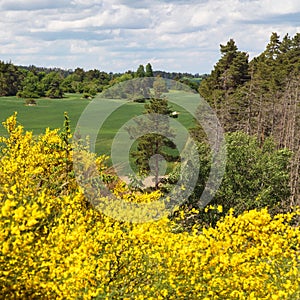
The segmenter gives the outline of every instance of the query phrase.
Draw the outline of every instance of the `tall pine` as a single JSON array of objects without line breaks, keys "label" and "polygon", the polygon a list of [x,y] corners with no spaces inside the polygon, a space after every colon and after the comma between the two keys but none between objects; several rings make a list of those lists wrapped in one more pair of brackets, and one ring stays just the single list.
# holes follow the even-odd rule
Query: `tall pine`
[{"label": "tall pine", "polygon": [[[137,139],[137,147],[136,150],[131,152],[131,154],[139,171],[140,175],[148,175],[151,170],[154,177],[155,187],[157,190],[160,179],[160,164],[163,159],[168,162],[170,162],[178,160],[178,156],[170,154],[170,152],[166,149],[175,149],[176,145],[171,141],[175,136],[170,127],[169,120],[169,116],[172,111],[165,97],[158,97],[162,94],[156,90],[155,93],[155,97],[151,98],[144,106],[145,109],[144,114],[144,118],[135,120],[137,126],[132,126],[127,129],[132,139]],[[137,138],[141,131],[145,134],[141,138]],[[157,80],[162,80],[161,78]]]}]

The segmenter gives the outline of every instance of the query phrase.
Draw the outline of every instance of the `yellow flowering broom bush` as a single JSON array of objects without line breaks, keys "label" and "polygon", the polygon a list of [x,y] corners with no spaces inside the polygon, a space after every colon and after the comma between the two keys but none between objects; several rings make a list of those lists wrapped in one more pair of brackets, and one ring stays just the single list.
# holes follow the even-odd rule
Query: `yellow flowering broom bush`
[{"label": "yellow flowering broom bush", "polygon": [[[266,209],[248,211],[237,217],[231,212],[213,228],[195,228],[190,232],[175,233],[174,224],[167,218],[163,218],[158,221],[139,224],[116,221],[93,208],[85,198],[85,191],[78,187],[72,168],[72,151],[67,141],[68,133],[63,135],[57,130],[46,130],[45,134],[37,138],[17,124],[16,114],[3,123],[9,136],[0,138],[0,201],[1,205],[0,228],[0,299],[7,299],[274,299],[300,299],[300,234],[299,227],[293,225],[293,219],[300,212],[278,215],[272,218]],[[129,201],[142,202],[155,201],[161,196],[159,192],[144,194],[132,192],[121,182],[112,183],[113,193],[118,197],[124,197]],[[105,175],[105,157],[98,157],[97,166],[100,177]]]}]

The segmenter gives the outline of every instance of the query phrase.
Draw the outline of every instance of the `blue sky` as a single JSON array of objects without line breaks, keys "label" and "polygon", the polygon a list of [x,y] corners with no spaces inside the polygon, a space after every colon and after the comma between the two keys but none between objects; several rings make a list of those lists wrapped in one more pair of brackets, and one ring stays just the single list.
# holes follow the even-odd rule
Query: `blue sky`
[{"label": "blue sky", "polygon": [[38,66],[70,68],[82,67],[86,70],[95,68],[109,72],[123,72],[129,70],[136,70],[139,64],[151,63],[154,70],[160,70],[199,73],[209,73],[220,57],[219,45],[226,43],[231,37],[235,40],[239,49],[248,52],[251,58],[263,51],[272,32],[276,32],[282,37],[288,32],[291,36],[300,31],[300,0],[294,0],[168,0],[58,0],[0,0],[0,60],[9,61],[19,65],[28,65],[33,64]]}]

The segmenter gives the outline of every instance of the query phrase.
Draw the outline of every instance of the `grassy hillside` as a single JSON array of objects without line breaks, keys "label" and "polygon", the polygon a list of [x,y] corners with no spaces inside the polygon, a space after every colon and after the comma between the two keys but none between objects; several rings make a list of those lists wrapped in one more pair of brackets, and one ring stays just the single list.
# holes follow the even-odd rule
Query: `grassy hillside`
[{"label": "grassy hillside", "polygon": [[[16,111],[18,112],[18,120],[26,129],[34,132],[34,134],[39,134],[44,132],[45,128],[49,127],[53,129],[62,127],[64,120],[64,111],[67,111],[69,115],[73,125],[75,125],[80,115],[88,103],[88,100],[82,99],[80,94],[67,94],[65,98],[61,99],[50,99],[46,98],[36,99],[37,105],[35,106],[25,106],[25,100],[17,97],[0,97],[0,121],[2,122]],[[4,129],[1,125],[0,130],[0,135],[5,133]]]},{"label": "grassy hillside", "polygon": [[[71,127],[73,131],[81,114],[90,102],[90,100],[82,99],[81,94],[67,94],[65,98],[61,99],[54,99],[42,98],[36,100],[37,104],[36,106],[26,106],[24,100],[16,97],[0,97],[0,121],[2,122],[16,111],[18,112],[18,120],[25,128],[27,130],[33,131],[33,133],[37,135],[43,133],[47,127],[53,129],[62,127],[64,120],[64,112],[67,111],[71,121]],[[109,155],[110,154],[111,144],[116,133],[121,126],[135,116],[141,115],[144,109],[144,104],[132,102],[125,103],[122,106],[116,110],[107,118],[100,131],[101,140],[97,140],[96,147],[96,152]],[[190,128],[194,124],[193,117],[181,107],[174,104],[171,104],[172,109],[179,112],[179,116],[177,120],[186,128]],[[182,97],[177,91],[169,95],[174,98]],[[6,134],[4,128],[0,125],[0,135]],[[183,98],[183,102],[188,99]],[[105,101],[110,101],[106,99]]]}]

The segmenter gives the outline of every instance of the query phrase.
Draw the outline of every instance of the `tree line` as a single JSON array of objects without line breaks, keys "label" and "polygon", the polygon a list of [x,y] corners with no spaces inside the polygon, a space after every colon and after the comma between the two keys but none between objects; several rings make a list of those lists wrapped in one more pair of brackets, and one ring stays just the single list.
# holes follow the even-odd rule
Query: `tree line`
[{"label": "tree line", "polygon": [[0,61],[0,96],[17,96],[23,98],[37,98],[41,97],[58,98],[62,98],[65,93],[82,93],[87,97],[91,97],[115,84],[135,78],[160,76],[166,78],[175,78],[178,80],[184,80],[195,89],[199,88],[199,84],[192,80],[196,76],[188,73],[171,73],[159,71],[153,71],[150,62],[145,67],[141,65],[134,71],[127,71],[124,73],[109,73],[95,69],[86,71],[79,67],[74,70],[65,70],[57,68],[47,68],[32,66],[17,66],[10,62],[6,62]]}]

